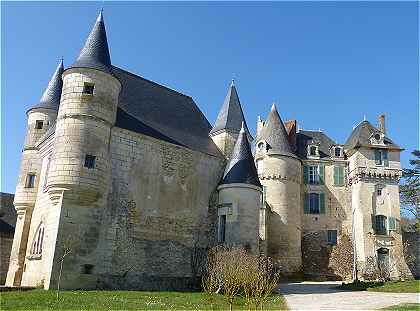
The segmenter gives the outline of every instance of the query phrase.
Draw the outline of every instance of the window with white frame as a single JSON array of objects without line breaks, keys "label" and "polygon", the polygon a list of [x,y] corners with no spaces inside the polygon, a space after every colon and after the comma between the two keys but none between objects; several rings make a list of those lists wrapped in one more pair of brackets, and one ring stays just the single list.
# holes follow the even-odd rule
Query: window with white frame
[{"label": "window with white frame", "polygon": [[309,184],[318,184],[319,182],[319,166],[309,166],[308,169],[308,174],[309,180],[308,178]]},{"label": "window with white frame", "polygon": [[334,147],[334,156],[337,157],[342,157],[343,155],[343,148],[338,146]]},{"label": "window with white frame", "polygon": [[34,236],[33,242],[32,243],[31,252],[30,250],[31,255],[41,255],[43,250],[43,246],[44,232],[45,229],[43,223],[41,222]]},{"label": "window with white frame", "polygon": [[383,149],[375,149],[374,154],[375,152],[375,164],[378,166],[383,166],[387,167],[389,163],[388,158],[388,151]]}]

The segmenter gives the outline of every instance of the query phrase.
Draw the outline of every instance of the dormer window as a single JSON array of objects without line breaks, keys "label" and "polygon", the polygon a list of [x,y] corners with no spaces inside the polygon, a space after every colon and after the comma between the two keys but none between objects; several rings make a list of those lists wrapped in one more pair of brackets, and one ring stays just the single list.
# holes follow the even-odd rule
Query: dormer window
[{"label": "dormer window", "polygon": [[339,146],[335,146],[333,150],[334,150],[334,156],[338,158],[339,157],[343,157],[343,148]]},{"label": "dormer window", "polygon": [[370,136],[370,140],[371,144],[376,145],[384,145],[384,134],[380,132],[375,132]]},{"label": "dormer window", "polygon": [[92,83],[85,82],[83,86],[83,94],[92,95],[93,95],[94,91],[94,84]]},{"label": "dormer window", "polygon": [[307,148],[307,156],[311,158],[319,158],[319,146],[316,144],[309,144]]}]

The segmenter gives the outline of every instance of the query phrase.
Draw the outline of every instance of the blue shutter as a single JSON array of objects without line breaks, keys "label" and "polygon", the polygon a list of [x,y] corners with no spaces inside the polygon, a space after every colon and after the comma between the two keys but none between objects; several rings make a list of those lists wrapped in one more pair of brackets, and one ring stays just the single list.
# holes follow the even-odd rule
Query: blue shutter
[{"label": "blue shutter", "polygon": [[320,214],[325,214],[325,195],[324,193],[320,193],[319,196],[319,202],[320,210]]},{"label": "blue shutter", "polygon": [[309,202],[309,193],[305,193],[304,196],[304,214],[308,214],[310,213]]},{"label": "blue shutter", "polygon": [[382,151],[383,157],[384,166],[387,167],[389,166],[388,153],[387,149]]},{"label": "blue shutter", "polygon": [[335,186],[339,185],[339,168],[341,167],[337,166],[334,166],[334,185],[337,185]]},{"label": "blue shutter", "polygon": [[394,217],[390,217],[389,216],[388,221],[389,230],[396,231],[396,219]]},{"label": "blue shutter", "polygon": [[319,165],[319,182],[320,184],[324,184],[325,169],[324,165]]},{"label": "blue shutter", "polygon": [[309,183],[309,167],[306,165],[304,165],[304,183],[307,184]]},{"label": "blue shutter", "polygon": [[374,150],[375,154],[375,163],[376,165],[380,165],[382,164],[381,162],[381,158],[380,151],[377,149]]}]

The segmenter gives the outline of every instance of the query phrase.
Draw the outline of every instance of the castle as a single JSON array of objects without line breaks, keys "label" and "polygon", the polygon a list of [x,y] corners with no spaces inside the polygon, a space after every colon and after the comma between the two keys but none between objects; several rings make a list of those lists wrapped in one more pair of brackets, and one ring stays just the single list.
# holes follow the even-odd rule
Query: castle
[{"label": "castle", "polygon": [[[6,282],[6,286],[41,286],[54,289],[60,276],[62,289],[83,288],[185,289],[200,273],[200,262],[208,249],[216,244],[239,245],[253,253],[269,255],[284,273],[293,273],[308,268],[321,249],[339,243],[343,235],[352,236],[357,265],[360,274],[369,258],[394,266],[393,275],[398,278],[407,267],[399,261],[402,253],[399,198],[400,156],[402,149],[386,135],[385,117],[381,115],[378,129],[366,120],[355,127],[345,144],[337,144],[323,132],[298,130],[296,121],[283,122],[274,104],[266,120],[258,120],[255,139],[248,129],[235,85],[231,84],[215,124],[211,126],[192,98],[112,65],[109,52],[102,11],[76,61],[67,69],[60,63],[38,104],[27,110],[27,130],[14,202],[18,215]],[[305,249],[304,240],[309,238],[316,242],[315,249]],[[312,255],[305,259],[302,253],[312,250]]]}]

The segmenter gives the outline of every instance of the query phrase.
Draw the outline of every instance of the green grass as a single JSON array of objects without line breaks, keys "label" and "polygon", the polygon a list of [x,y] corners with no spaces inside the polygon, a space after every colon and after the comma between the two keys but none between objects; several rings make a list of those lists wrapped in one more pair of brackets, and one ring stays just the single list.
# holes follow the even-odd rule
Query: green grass
[{"label": "green grass", "polygon": [[401,304],[381,309],[379,310],[396,311],[416,311],[420,310],[420,304],[413,303],[409,303],[407,304]]},{"label": "green grass", "polygon": [[[228,305],[222,295],[216,295],[213,308],[207,299],[207,295],[200,292],[156,292],[134,291],[65,291],[61,292],[59,301],[56,300],[56,291],[48,291],[38,289],[27,291],[12,291],[0,293],[0,310],[110,310],[219,310],[229,310]],[[285,302],[282,296],[278,295],[272,295],[264,306],[264,310],[287,310]],[[243,298],[239,297],[235,299],[234,310],[243,310],[247,309]]]},{"label": "green grass", "polygon": [[374,282],[359,282],[344,284],[338,287],[345,290],[365,290],[379,292],[385,292],[408,293],[420,293],[420,280],[412,280],[414,281],[396,282],[388,282],[384,283]]}]

